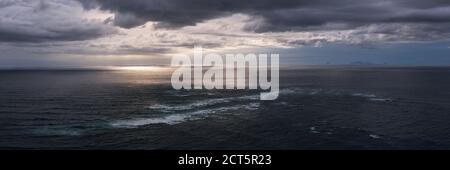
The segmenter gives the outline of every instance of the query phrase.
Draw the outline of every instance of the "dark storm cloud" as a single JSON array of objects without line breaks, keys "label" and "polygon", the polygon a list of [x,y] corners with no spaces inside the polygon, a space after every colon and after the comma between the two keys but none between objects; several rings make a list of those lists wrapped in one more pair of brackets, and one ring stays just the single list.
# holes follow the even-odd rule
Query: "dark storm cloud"
[{"label": "dark storm cloud", "polygon": [[383,1],[361,0],[354,1],[346,1],[349,3],[342,3],[331,6],[326,6],[322,5],[309,7],[302,7],[294,9],[283,9],[271,11],[262,11],[257,15],[262,17],[265,22],[253,30],[258,32],[273,31],[287,31],[310,30],[324,30],[351,29],[369,24],[412,23],[422,24],[450,23],[450,3],[443,1],[430,1],[429,4],[422,6],[423,1]]},{"label": "dark storm cloud", "polygon": [[96,28],[79,28],[81,29],[56,30],[44,33],[45,34],[36,33],[32,31],[4,30],[0,30],[0,42],[35,42],[58,41],[71,41],[86,40],[98,38],[107,34],[108,30],[104,30]]},{"label": "dark storm cloud", "polygon": [[58,41],[72,41],[93,39],[116,32],[114,28],[105,24],[85,19],[79,16],[84,10],[79,2],[71,0],[2,0],[0,3],[0,42],[35,42]]},{"label": "dark storm cloud", "polygon": [[[97,0],[96,3],[103,9],[112,11],[117,13],[116,18],[116,25],[128,28],[141,25],[148,21],[158,21],[161,27],[179,27],[193,25],[199,22],[235,13],[243,13],[262,18],[265,22],[257,26],[249,27],[259,32],[270,31],[280,31],[299,30],[311,28],[316,30],[318,26],[330,24],[340,23],[342,28],[352,28],[367,24],[380,23],[435,23],[450,22],[450,15],[449,8],[443,8],[450,6],[450,1],[446,0],[388,0],[384,1],[376,0],[338,0],[334,1],[326,0],[215,0],[129,0],[125,1],[121,0]],[[92,6],[93,1],[86,1],[87,6]],[[122,18],[129,18],[129,22],[124,22]],[[333,27],[322,27],[325,29],[336,29]]]},{"label": "dark storm cloud", "polygon": [[[249,22],[243,29],[254,32],[319,31],[356,30],[357,35],[372,33],[389,34],[387,39],[408,40],[433,40],[438,37],[445,38],[449,37],[450,29],[450,0],[445,0],[0,0],[0,42],[29,42],[86,40],[98,38],[115,32],[111,24],[125,28],[131,28],[142,25],[149,21],[157,21],[156,28],[177,28],[194,25],[200,22],[239,13],[250,15],[255,22]],[[79,17],[74,13],[83,8],[87,10],[98,8],[112,12],[116,15],[102,22],[94,22]],[[369,27],[371,30],[360,30]]]},{"label": "dark storm cloud", "polygon": [[[307,6],[326,1],[322,0],[317,1],[293,0],[288,1],[286,0],[275,1],[267,0],[131,0],[127,1],[119,0],[97,0],[96,2],[102,9],[117,12],[116,17],[119,19],[125,17],[121,15],[129,16],[133,16],[133,21],[141,21],[139,22],[133,22],[134,24],[119,22],[115,22],[120,26],[127,28],[140,25],[148,21],[159,21],[162,27],[178,27],[192,25],[202,21],[227,15],[235,13],[243,13],[258,14],[262,11],[268,10],[285,9],[289,9],[301,6]],[[92,7],[93,1],[80,0],[88,7]]]}]

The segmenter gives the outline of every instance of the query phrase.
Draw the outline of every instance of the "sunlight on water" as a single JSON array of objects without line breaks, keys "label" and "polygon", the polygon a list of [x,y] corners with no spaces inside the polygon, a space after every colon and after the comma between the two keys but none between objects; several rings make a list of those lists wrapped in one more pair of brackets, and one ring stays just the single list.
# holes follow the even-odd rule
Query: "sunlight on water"
[{"label": "sunlight on water", "polygon": [[115,70],[133,71],[157,71],[155,72],[164,71],[169,71],[170,69],[170,67],[158,66],[119,66],[111,68]]}]

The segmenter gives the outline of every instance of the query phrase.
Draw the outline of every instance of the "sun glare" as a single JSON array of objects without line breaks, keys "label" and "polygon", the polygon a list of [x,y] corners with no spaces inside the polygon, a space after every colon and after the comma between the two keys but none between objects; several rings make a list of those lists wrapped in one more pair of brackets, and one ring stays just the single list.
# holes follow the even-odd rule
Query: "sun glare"
[{"label": "sun glare", "polygon": [[117,70],[132,71],[165,71],[169,69],[167,67],[157,66],[120,66],[119,67],[115,67],[113,68]]}]

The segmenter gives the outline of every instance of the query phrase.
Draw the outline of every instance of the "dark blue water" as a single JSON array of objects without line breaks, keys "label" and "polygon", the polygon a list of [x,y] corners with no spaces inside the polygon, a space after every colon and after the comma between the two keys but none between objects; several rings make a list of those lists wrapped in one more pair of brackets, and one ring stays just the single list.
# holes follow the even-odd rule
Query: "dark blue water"
[{"label": "dark blue water", "polygon": [[0,71],[0,148],[65,149],[450,149],[450,67],[298,67],[283,69],[280,74],[281,93],[277,101],[260,101],[258,91],[209,91],[203,90],[181,91],[173,90],[169,82],[171,71],[167,69],[129,70],[125,69],[113,70],[32,70]]}]

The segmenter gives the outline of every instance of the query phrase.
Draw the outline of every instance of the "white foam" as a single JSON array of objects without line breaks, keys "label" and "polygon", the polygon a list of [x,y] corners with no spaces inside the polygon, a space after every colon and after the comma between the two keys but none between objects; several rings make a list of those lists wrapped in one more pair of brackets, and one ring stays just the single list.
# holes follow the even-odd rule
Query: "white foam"
[{"label": "white foam", "polygon": [[289,105],[288,102],[281,102],[277,104],[287,106]]},{"label": "white foam", "polygon": [[124,120],[115,122],[111,124],[113,127],[117,127],[130,128],[141,126],[151,124],[170,124],[168,125],[176,124],[185,120],[189,117],[191,116],[189,115],[175,114],[177,115],[172,115],[160,118],[146,118],[131,120]]},{"label": "white foam", "polygon": [[384,98],[371,98],[369,100],[374,101],[378,101],[387,102],[385,101],[389,102],[393,100],[392,99]]},{"label": "white foam", "polygon": [[257,110],[261,104],[258,103],[251,103],[247,105],[238,105],[209,109],[205,109],[192,112],[189,112],[181,114],[174,114],[162,117],[150,118],[143,118],[128,120],[122,120],[111,123],[111,126],[115,127],[124,128],[134,128],[145,125],[156,124],[165,124],[172,125],[184,122],[190,120],[195,120],[203,118],[208,115],[211,114],[224,113],[229,111],[242,110],[242,109],[249,110]]},{"label": "white foam", "polygon": [[382,102],[390,102],[394,101],[393,99],[389,98],[385,98],[369,93],[360,93],[362,92],[354,93],[343,90],[339,90],[327,89],[329,90],[318,88],[319,89],[314,89],[294,88],[285,88],[280,90],[280,94],[281,96],[286,95],[304,95],[311,96],[318,95],[322,95],[349,96],[347,95],[358,97],[365,98],[371,101]]},{"label": "white foam", "polygon": [[382,98],[373,94],[357,93],[353,93],[352,96],[356,96],[361,97],[368,98],[368,100],[372,101],[385,102],[389,102],[394,100],[387,98]]},{"label": "white foam", "polygon": [[210,106],[218,104],[227,103],[235,101],[249,100],[253,100],[258,99],[259,95],[251,95],[247,96],[234,97],[224,98],[220,98],[208,99],[202,100],[187,104],[177,105],[170,105],[156,104],[148,107],[148,109],[157,110],[163,112],[183,111],[198,108]]},{"label": "white foam", "polygon": [[376,139],[382,138],[380,136],[372,134],[370,134],[369,137]]},{"label": "white foam", "polygon": [[279,92],[279,94],[286,95],[299,94],[299,93],[303,94],[305,90],[301,88],[283,88],[285,89],[281,89]]},{"label": "white foam", "polygon": [[310,127],[310,132],[313,133],[320,133],[320,132],[316,130],[316,127]]},{"label": "white foam", "polygon": [[318,89],[313,89],[295,88],[283,88],[285,89],[281,89],[280,92],[281,95],[309,95],[311,96],[323,94],[333,95],[337,95],[342,94],[340,91],[332,90],[325,90],[320,88]]},{"label": "white foam", "polygon": [[159,109],[157,110],[162,109],[172,109],[172,107],[167,105],[157,104],[147,107],[150,109]]},{"label": "white foam", "polygon": [[259,109],[260,105],[260,103],[251,103],[248,105],[244,107],[248,110],[255,110]]},{"label": "white foam", "polygon": [[377,97],[377,96],[373,94],[359,93],[353,93],[352,96],[355,96],[369,98],[373,98]]}]

